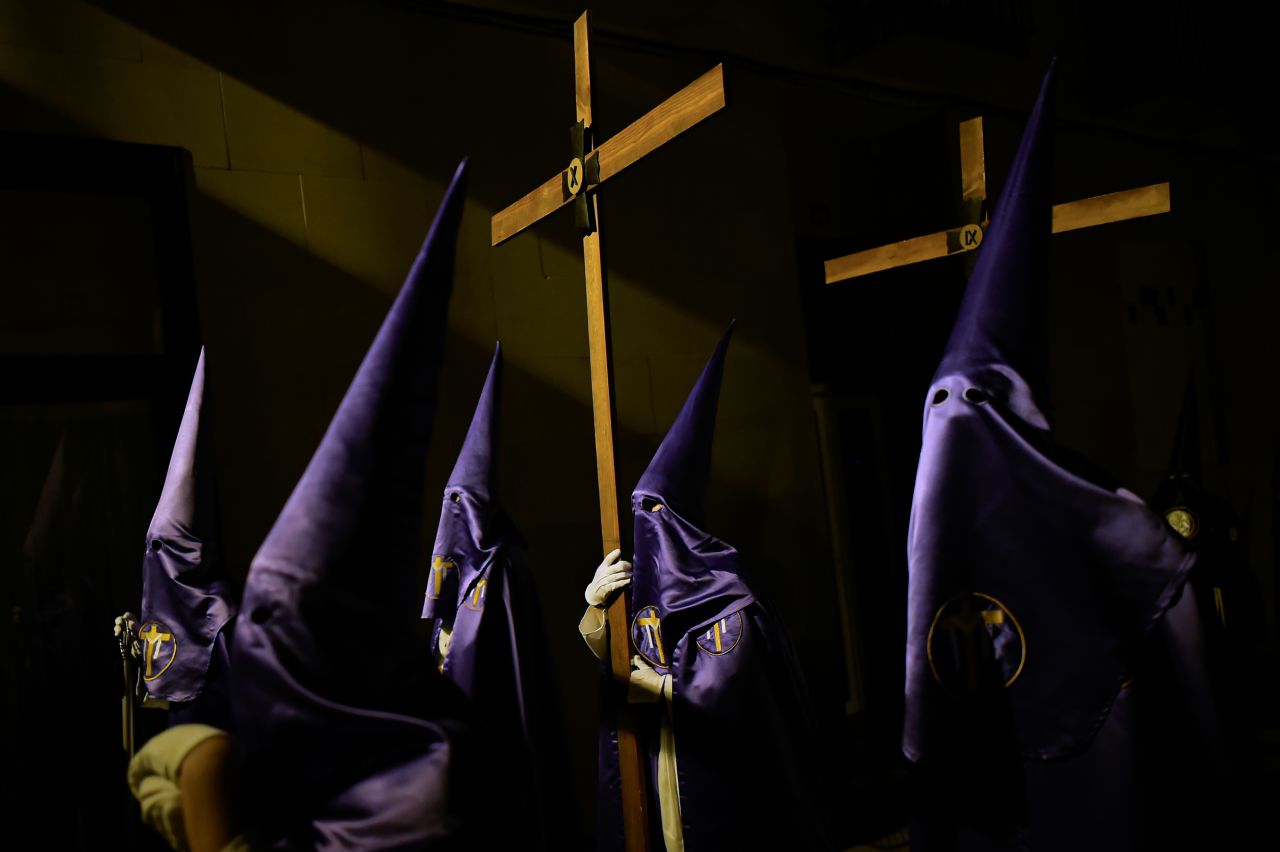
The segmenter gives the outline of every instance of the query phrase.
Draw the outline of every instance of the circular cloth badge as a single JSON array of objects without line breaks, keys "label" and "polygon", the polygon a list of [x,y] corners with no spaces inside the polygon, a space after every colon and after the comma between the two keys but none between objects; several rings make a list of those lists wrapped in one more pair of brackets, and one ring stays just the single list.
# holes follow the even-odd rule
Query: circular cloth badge
[{"label": "circular cloth badge", "polygon": [[157,680],[175,661],[178,648],[176,636],[173,631],[161,622],[152,620],[143,624],[139,631],[139,639],[142,643],[143,667],[143,680],[148,681]]},{"label": "circular cloth badge", "polygon": [[989,595],[976,592],[959,595],[946,602],[937,610],[929,631],[927,643],[928,659],[933,676],[943,686],[962,692],[970,692],[1006,688],[1015,682],[1023,670],[1027,654],[1025,634],[1011,610],[1004,603]]},{"label": "circular cloth badge", "polygon": [[638,654],[652,665],[666,668],[669,664],[661,630],[661,615],[655,606],[644,606],[637,611],[631,626],[631,638]]},{"label": "circular cloth badge", "polygon": [[697,635],[696,640],[698,647],[702,650],[714,656],[722,656],[732,651],[737,645],[743,635],[743,623],[741,611],[737,611],[709,625],[707,629]]}]

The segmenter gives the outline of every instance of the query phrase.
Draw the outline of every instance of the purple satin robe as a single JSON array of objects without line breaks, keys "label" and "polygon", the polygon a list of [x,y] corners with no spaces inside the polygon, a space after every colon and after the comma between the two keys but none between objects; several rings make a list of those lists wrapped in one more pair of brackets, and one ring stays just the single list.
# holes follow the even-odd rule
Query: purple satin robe
[{"label": "purple satin robe", "polygon": [[442,671],[462,689],[474,707],[478,756],[475,774],[490,803],[501,803],[503,819],[495,820],[493,842],[500,846],[550,850],[559,848],[576,823],[563,722],[540,607],[519,533],[498,504],[496,458],[501,362],[500,345],[495,354],[464,445],[445,490],[421,617],[432,620],[433,647],[438,647],[442,627],[452,632]]}]

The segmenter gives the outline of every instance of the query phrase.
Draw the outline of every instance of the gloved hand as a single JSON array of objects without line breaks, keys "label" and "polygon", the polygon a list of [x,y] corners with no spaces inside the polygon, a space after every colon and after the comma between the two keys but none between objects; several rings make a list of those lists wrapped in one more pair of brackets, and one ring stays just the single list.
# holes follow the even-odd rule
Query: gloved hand
[{"label": "gloved hand", "polygon": [[444,625],[442,624],[439,631],[437,660],[440,672],[443,673],[443,669],[447,655],[451,646],[452,630],[452,625]]},{"label": "gloved hand", "polygon": [[653,703],[665,696],[670,698],[670,675],[660,675],[641,657],[637,655],[632,658],[633,669],[630,676],[627,699],[628,703]]},{"label": "gloved hand", "polygon": [[141,658],[141,650],[138,638],[138,623],[135,615],[126,611],[124,614],[115,618],[113,632],[118,642],[122,656],[131,655],[135,660]]},{"label": "gloved hand", "polygon": [[188,848],[182,808],[182,797],[178,779],[183,762],[196,747],[211,737],[226,736],[225,732],[207,725],[186,724],[173,727],[152,738],[133,758],[128,768],[128,782],[131,790],[140,803],[143,821],[162,835],[174,850],[184,850]]},{"label": "gloved hand", "polygon": [[621,551],[616,549],[606,555],[596,571],[592,581],[585,590],[584,597],[590,606],[601,607],[612,593],[631,583],[631,563],[620,559]]}]

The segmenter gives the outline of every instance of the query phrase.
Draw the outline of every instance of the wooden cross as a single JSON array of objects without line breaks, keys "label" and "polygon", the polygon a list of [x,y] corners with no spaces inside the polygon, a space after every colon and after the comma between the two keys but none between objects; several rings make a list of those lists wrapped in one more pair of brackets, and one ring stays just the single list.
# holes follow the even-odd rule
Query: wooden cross
[{"label": "wooden cross", "polygon": [[[607,289],[601,254],[599,212],[596,189],[603,182],[724,107],[725,103],[722,68],[719,64],[611,138],[594,144],[589,52],[589,13],[585,12],[574,23],[574,43],[577,123],[574,129],[572,157],[568,166],[519,200],[491,218],[491,244],[495,246],[572,202],[583,234],[590,368],[603,553],[607,553],[621,546],[613,433],[615,420]],[[619,701],[618,744],[625,847],[628,852],[648,852],[648,826],[645,777],[630,707]],[[623,593],[608,607],[610,665],[614,681],[623,686],[629,681],[631,670],[627,599]]]},{"label": "wooden cross", "polygon": [[[825,261],[825,283],[831,284],[881,271],[937,258],[969,252],[979,247],[988,221],[982,118],[978,117],[960,123],[961,182],[964,223],[960,227],[867,250]],[[1170,185],[1166,182],[1055,205],[1053,209],[1052,232],[1057,233],[1170,212]]]}]

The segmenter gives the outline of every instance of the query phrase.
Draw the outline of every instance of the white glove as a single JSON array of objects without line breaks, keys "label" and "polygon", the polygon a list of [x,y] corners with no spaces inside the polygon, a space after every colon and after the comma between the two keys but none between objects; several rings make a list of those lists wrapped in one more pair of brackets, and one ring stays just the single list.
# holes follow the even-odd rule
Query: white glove
[{"label": "white glove", "polygon": [[627,699],[628,703],[653,703],[665,696],[670,698],[670,675],[660,675],[641,657],[637,655],[632,658],[633,669],[630,676]]},{"label": "white glove", "polygon": [[616,549],[606,555],[596,571],[592,581],[587,587],[584,594],[586,601],[590,606],[597,607],[603,606],[608,597],[614,592],[628,585],[631,581],[631,563],[620,559],[621,551]]},{"label": "white glove", "polygon": [[136,617],[131,612],[127,612],[115,618],[113,632],[118,642],[122,656],[129,655],[133,657],[135,661],[141,658],[141,649],[138,637],[138,623]]},{"label": "white glove", "polygon": [[155,736],[134,756],[128,768],[128,782],[133,793],[140,803],[143,821],[161,834],[175,850],[187,849],[182,807],[182,799],[178,778],[183,762],[196,746],[213,736],[226,736],[225,732],[207,725],[185,724],[175,726]]},{"label": "white glove", "polygon": [[439,632],[438,645],[438,669],[443,674],[443,668],[451,645],[452,627],[441,625]]}]

